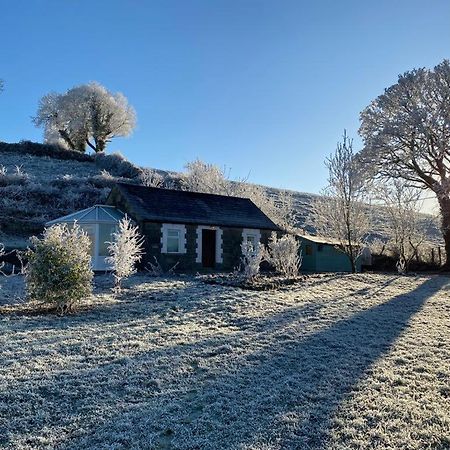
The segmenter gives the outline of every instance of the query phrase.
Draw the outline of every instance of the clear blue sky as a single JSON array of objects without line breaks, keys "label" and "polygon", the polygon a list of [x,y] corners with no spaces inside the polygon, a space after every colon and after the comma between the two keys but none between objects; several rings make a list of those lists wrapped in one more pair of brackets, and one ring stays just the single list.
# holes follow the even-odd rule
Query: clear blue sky
[{"label": "clear blue sky", "polygon": [[42,141],[42,131],[31,125],[30,116],[35,114],[39,98],[50,91],[63,91],[75,85],[96,80],[111,90],[123,92],[137,111],[139,125],[131,138],[114,140],[108,151],[121,151],[127,158],[141,165],[181,171],[185,163],[197,157],[231,169],[232,178],[249,174],[252,182],[317,193],[327,183],[323,158],[334,150],[344,128],[356,138],[360,111],[386,87],[395,82],[398,74],[414,67],[433,66],[450,55],[450,0],[283,1],[227,0],[96,1],[72,0],[0,0],[0,78],[5,79],[5,91],[0,96],[0,140],[14,142],[23,139]]}]

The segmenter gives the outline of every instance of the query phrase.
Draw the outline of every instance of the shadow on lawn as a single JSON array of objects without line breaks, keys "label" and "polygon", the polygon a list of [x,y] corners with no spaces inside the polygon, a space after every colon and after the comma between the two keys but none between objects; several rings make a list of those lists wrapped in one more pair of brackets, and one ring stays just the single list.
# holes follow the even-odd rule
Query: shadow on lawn
[{"label": "shadow on lawn", "polygon": [[[296,327],[301,330],[303,325],[296,320],[303,314],[315,314],[317,309],[291,310],[277,318],[271,317],[260,320],[255,332],[266,334],[268,346],[264,349],[247,355],[238,369],[225,372],[213,371],[200,376],[195,372],[185,374],[186,379],[177,384],[156,389],[151,383],[140,388],[149,390],[149,396],[143,399],[141,391],[135,393],[127,391],[126,380],[118,380],[118,387],[111,384],[85,387],[84,397],[67,398],[73,405],[71,413],[74,417],[85,414],[91,402],[95,402],[99,417],[99,425],[94,429],[88,425],[81,436],[74,436],[63,443],[61,448],[238,448],[244,445],[253,445],[256,449],[270,442],[277,448],[327,448],[327,437],[330,421],[336,409],[375,362],[382,356],[405,329],[411,317],[421,309],[425,301],[449,281],[446,277],[435,277],[427,280],[412,291],[332,324],[327,328],[298,340],[292,334]],[[200,357],[216,356],[216,347],[231,344],[237,335],[214,338],[198,343],[203,352]],[[177,370],[181,358],[190,358],[189,352],[193,350],[187,346],[181,349],[172,347],[165,351],[173,370]],[[133,376],[137,373],[152,375],[152,353],[145,358],[140,354],[133,361]],[[82,385],[89,380],[89,372],[65,374],[55,380],[70,388],[71,383]],[[103,379],[111,376],[111,364],[92,370],[92,376],[101,371]],[[41,386],[54,393],[56,386],[46,379],[48,386]],[[111,413],[116,403],[116,413]],[[103,417],[102,410],[109,411]]]}]

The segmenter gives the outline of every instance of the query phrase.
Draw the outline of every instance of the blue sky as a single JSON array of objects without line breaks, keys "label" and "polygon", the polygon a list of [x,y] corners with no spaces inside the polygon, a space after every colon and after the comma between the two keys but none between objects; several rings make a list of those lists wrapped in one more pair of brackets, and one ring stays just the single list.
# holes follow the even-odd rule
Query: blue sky
[{"label": "blue sky", "polygon": [[415,67],[431,67],[450,56],[450,2],[446,0],[349,1],[164,0],[158,1],[0,0],[0,78],[5,79],[5,90],[0,96],[0,140],[14,142],[24,139],[42,141],[42,131],[31,124],[30,117],[35,114],[39,97],[51,91],[62,92],[75,85],[96,80],[111,90],[123,92],[137,111],[138,126],[131,138],[114,140],[107,151],[121,151],[128,159],[145,166],[177,170],[196,157],[231,169],[231,177],[251,176],[249,181],[303,191],[317,192],[326,185],[325,156],[334,150],[344,128],[355,138],[355,148],[360,145],[357,135],[360,111],[386,87],[394,83],[398,74]]}]

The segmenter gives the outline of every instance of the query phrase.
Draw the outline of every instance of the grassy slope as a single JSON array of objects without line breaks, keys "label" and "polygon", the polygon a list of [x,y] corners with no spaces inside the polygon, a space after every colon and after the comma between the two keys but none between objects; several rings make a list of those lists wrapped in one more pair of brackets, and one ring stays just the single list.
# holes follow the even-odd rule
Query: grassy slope
[{"label": "grassy slope", "polygon": [[[128,448],[193,449],[374,449],[448,449],[450,445],[450,416],[448,408],[450,392],[450,279],[445,277],[404,277],[364,274],[340,276],[332,275],[310,277],[307,282],[276,292],[257,293],[233,288],[205,285],[190,279],[164,280],[135,276],[122,296],[114,300],[106,290],[99,287],[93,305],[70,317],[36,316],[4,310],[0,320],[0,345],[3,353],[0,369],[0,447],[20,449],[124,449]],[[4,293],[10,300],[16,295],[21,279],[0,279]]]},{"label": "grassy slope", "polygon": [[[113,183],[124,178],[112,176],[103,172],[101,168],[92,161],[80,162],[81,161],[56,159],[46,156],[40,156],[10,152],[4,152],[0,150],[0,165],[7,168],[7,176],[0,180],[0,241],[10,246],[23,246],[30,235],[41,232],[44,223],[49,220],[104,201]],[[23,177],[15,177],[16,165],[27,175]]]}]

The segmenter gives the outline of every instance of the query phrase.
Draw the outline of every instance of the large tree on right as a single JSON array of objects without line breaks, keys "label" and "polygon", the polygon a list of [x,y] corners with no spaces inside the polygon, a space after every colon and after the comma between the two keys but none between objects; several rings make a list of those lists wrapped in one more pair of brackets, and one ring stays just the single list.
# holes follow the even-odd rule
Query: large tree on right
[{"label": "large tree on right", "polygon": [[375,177],[396,179],[402,178],[411,186],[432,191],[436,196],[441,212],[443,237],[445,242],[446,258],[445,268],[450,270],[450,60],[445,60],[432,70],[424,69],[415,69],[399,76],[397,83],[388,88],[360,113],[361,124],[359,132],[364,142],[364,147],[360,154],[360,159],[368,173]]}]

